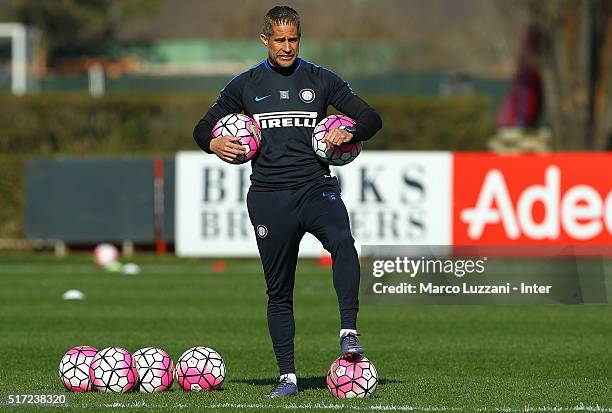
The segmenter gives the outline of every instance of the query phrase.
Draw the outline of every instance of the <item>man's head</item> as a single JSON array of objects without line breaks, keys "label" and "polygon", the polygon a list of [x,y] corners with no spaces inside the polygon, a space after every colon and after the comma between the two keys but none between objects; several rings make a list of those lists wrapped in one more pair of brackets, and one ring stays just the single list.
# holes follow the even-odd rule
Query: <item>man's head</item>
[{"label": "man's head", "polygon": [[260,35],[261,42],[268,48],[269,60],[274,66],[281,67],[289,67],[294,63],[299,53],[299,43],[301,35],[300,22],[300,18],[297,12],[289,6],[275,6],[267,12],[264,18],[263,31]]}]

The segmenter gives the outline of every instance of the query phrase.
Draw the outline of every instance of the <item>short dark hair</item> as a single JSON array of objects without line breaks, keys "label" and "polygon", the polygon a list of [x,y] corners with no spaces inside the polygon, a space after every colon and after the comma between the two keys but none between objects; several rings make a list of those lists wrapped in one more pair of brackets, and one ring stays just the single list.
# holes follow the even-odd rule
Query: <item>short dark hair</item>
[{"label": "short dark hair", "polygon": [[276,6],[269,10],[264,17],[263,24],[263,33],[267,36],[271,36],[273,33],[273,25],[293,25],[297,28],[298,36],[301,36],[300,19],[299,15],[296,10],[288,6]]}]

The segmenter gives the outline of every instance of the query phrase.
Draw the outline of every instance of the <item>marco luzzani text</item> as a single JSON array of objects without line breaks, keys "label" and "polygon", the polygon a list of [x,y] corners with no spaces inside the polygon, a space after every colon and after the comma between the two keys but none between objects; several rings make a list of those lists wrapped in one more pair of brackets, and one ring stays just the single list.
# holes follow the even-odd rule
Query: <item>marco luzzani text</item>
[{"label": "marco luzzani text", "polygon": [[[421,294],[444,295],[450,294],[454,295],[461,294],[469,295],[476,294],[550,294],[552,286],[521,282],[517,283],[489,284],[483,283],[486,279],[485,275],[487,261],[487,257],[475,259],[466,259],[397,257],[393,259],[377,260],[372,261],[372,276],[380,280],[372,284],[372,293],[377,294],[408,294],[417,295]],[[461,280],[464,282],[451,282]],[[386,279],[384,283],[382,277]],[[449,277],[451,281],[447,281]]]}]

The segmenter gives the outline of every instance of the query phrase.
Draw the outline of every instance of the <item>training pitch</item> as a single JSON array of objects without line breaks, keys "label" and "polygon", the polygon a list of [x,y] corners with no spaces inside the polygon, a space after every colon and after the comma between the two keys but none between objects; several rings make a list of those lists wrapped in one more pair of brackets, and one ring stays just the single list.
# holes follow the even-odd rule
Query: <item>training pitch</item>
[{"label": "training pitch", "polygon": [[[265,397],[276,379],[277,370],[267,330],[265,284],[258,260],[230,260],[225,271],[215,272],[211,261],[137,256],[132,260],[141,265],[142,273],[130,276],[102,271],[94,266],[89,255],[74,255],[61,260],[45,254],[5,254],[0,254],[0,405],[5,403],[9,394],[68,394],[69,408],[78,411],[131,410],[186,411],[403,411],[456,412],[469,411],[536,412],[577,411],[612,412],[612,305],[470,306],[362,305],[358,325],[368,358],[377,366],[380,382],[375,397],[357,400],[335,400],[325,386],[325,375],[331,362],[339,355],[337,304],[329,268],[320,268],[312,260],[299,263],[295,289],[296,353],[300,396],[286,400],[270,400]],[[66,393],[58,378],[58,364],[65,351],[75,345],[118,346],[132,351],[148,346],[164,348],[175,361],[186,348],[200,345],[215,348],[224,358],[228,373],[221,391],[209,393],[184,393],[175,383],[169,392],[154,394]],[[61,296],[68,289],[79,289],[87,296],[84,301],[62,301]],[[29,411],[26,406],[15,411]]]}]

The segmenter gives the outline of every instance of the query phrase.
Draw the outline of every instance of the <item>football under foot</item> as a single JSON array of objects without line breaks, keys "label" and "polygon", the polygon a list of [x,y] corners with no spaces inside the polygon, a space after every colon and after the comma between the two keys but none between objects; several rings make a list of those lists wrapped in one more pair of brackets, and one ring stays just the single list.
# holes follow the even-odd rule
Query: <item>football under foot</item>
[{"label": "football under foot", "polygon": [[351,333],[347,333],[341,337],[340,341],[340,345],[341,349],[343,355],[347,357],[361,357],[364,353],[364,349],[361,345],[358,338],[358,334]]},{"label": "football under foot", "polygon": [[283,378],[277,383],[269,393],[268,397],[273,398],[285,397],[298,396],[298,389],[297,385],[286,378]]}]

